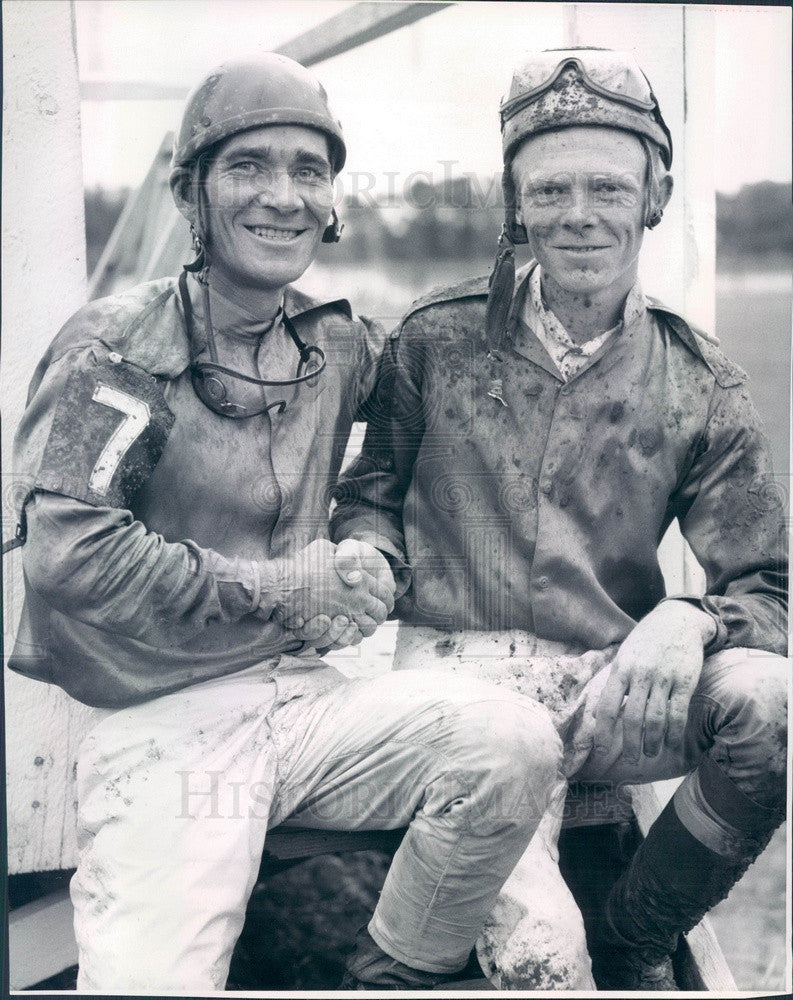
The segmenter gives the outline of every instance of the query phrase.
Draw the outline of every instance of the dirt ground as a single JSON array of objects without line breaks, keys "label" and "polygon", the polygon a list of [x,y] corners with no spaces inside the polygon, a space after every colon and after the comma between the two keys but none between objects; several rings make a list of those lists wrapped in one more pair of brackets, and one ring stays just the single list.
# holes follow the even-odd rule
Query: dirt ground
[{"label": "dirt ground", "polygon": [[[351,950],[357,929],[368,921],[387,869],[388,858],[375,852],[363,852],[354,856],[316,858],[276,877],[254,893],[244,931],[233,959],[229,990],[275,989],[292,990],[332,989],[342,978],[344,956]],[[751,868],[727,900],[712,910],[711,920],[739,989],[767,992],[784,991],[786,948],[784,883],[786,850],[784,826],[775,836],[764,855]]]}]

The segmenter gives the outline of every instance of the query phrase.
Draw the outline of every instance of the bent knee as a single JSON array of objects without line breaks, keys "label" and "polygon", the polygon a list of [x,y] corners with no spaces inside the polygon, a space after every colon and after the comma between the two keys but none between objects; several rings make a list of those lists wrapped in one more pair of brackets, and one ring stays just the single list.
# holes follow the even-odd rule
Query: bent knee
[{"label": "bent knee", "polygon": [[562,743],[553,723],[552,716],[545,706],[534,700],[501,687],[485,685],[485,696],[458,707],[458,712],[476,734],[477,747],[494,760],[517,763],[518,768],[523,766],[555,773],[561,759]]},{"label": "bent knee", "polygon": [[726,650],[710,659],[714,661],[721,659],[721,664],[718,668],[718,682],[703,693],[721,705],[724,712],[725,726],[721,734],[729,743],[739,742],[752,749],[752,756],[770,772],[780,774],[786,773],[788,716],[788,662],[780,656],[756,650]]},{"label": "bent knee", "polygon": [[416,698],[430,696],[441,721],[432,742],[448,763],[440,788],[463,788],[466,802],[480,815],[525,822],[528,817],[538,822],[557,783],[562,757],[562,743],[554,727],[551,715],[543,705],[506,687],[478,679],[440,672],[406,671],[399,674],[401,695]]},{"label": "bent knee", "polygon": [[512,760],[528,770],[529,775],[539,772],[550,781],[555,780],[562,758],[562,742],[554,726],[552,717],[544,705],[521,696],[521,699],[494,706],[493,715],[489,728],[489,743],[498,748]]},{"label": "bent knee", "polygon": [[562,758],[562,745],[548,712],[542,705],[519,696],[471,706],[469,718],[477,718],[470,731],[476,758],[475,781],[484,802],[498,799],[501,807],[491,813],[507,820],[511,815],[516,823],[537,823],[547,807],[552,790],[556,787]]},{"label": "bent knee", "polygon": [[788,661],[777,655],[755,650],[727,650],[711,659],[725,658],[726,668],[722,670],[714,692],[704,692],[724,705],[730,718],[743,712],[749,721],[757,721],[773,727],[779,732],[787,734]]}]

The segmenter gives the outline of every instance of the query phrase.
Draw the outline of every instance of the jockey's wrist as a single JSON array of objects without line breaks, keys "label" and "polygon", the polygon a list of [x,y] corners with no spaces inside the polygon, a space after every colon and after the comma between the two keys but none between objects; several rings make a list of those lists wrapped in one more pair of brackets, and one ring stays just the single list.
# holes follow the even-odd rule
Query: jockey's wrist
[{"label": "jockey's wrist", "polygon": [[665,601],[657,607],[668,609],[679,621],[689,623],[698,630],[704,648],[716,637],[718,629],[716,622],[710,614],[700,607],[696,601],[691,601],[684,599],[674,598]]}]

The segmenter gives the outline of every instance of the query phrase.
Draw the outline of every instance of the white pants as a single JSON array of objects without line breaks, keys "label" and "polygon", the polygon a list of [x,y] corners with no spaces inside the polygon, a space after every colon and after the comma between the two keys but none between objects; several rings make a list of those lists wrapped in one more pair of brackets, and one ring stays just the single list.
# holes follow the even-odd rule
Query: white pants
[{"label": "white pants", "polygon": [[[706,658],[698,686],[691,700],[684,739],[678,748],[663,747],[657,756],[628,760],[623,755],[622,720],[618,721],[609,751],[594,753],[595,711],[617,647],[591,653],[572,645],[540,639],[526,632],[449,632],[402,625],[398,637],[394,668],[408,672],[420,668],[453,672],[463,684],[473,677],[488,679],[542,702],[549,710],[564,743],[563,773],[580,781],[636,784],[690,774],[674,795],[678,814],[690,833],[714,852],[727,855],[753,816],[784,810],[787,664],[783,658],[756,650],[728,649]],[[566,782],[554,791],[550,810],[504,886],[497,903],[488,918],[477,947],[482,966],[493,982],[502,989],[594,989],[581,916],[558,870],[557,839],[561,824]],[[695,769],[707,754],[745,796],[746,813],[737,829],[704,802]]]},{"label": "white pants", "polygon": [[78,991],[161,995],[181,991],[204,992],[222,989],[261,859],[267,828],[288,818],[303,826],[339,829],[385,829],[411,824],[389,873],[369,931],[386,953],[410,966],[432,972],[452,972],[463,966],[501,887],[535,831],[558,775],[562,748],[547,711],[538,704],[478,680],[421,672],[350,681],[319,661],[282,657],[274,673],[272,662],[107,715],[84,740],[78,763],[80,865],[71,885],[80,962]]}]

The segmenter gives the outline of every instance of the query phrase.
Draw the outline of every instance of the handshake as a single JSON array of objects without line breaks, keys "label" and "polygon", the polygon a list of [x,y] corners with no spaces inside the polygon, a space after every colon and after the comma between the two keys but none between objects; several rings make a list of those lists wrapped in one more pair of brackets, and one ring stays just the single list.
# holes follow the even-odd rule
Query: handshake
[{"label": "handshake", "polygon": [[310,642],[320,649],[336,649],[360,643],[363,637],[372,635],[394,607],[396,585],[389,563],[381,552],[366,542],[348,539],[336,545],[327,540],[314,541],[292,557],[275,560],[267,566],[274,571],[273,591],[277,596],[274,610],[269,613],[286,628],[292,630],[297,638]]}]

